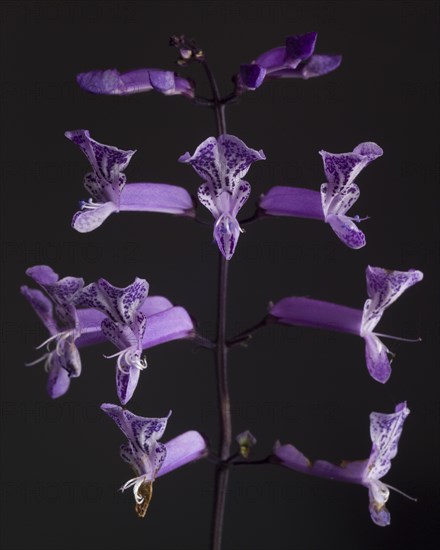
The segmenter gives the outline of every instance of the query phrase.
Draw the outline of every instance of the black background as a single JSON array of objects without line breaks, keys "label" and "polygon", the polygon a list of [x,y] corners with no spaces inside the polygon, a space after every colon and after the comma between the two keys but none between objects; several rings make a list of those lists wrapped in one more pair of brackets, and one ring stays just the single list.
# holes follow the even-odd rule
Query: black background
[{"label": "black background", "polygon": [[[116,489],[132,475],[117,453],[124,437],[98,407],[103,402],[116,402],[113,363],[101,357],[112,349],[104,346],[83,352],[83,373],[64,397],[52,402],[45,392],[46,377],[41,366],[22,367],[38,355],[33,349],[46,335],[19,291],[27,266],[49,263],[60,275],[83,276],[88,283],[102,276],[123,287],[139,276],[149,280],[151,294],[162,294],[186,308],[198,319],[201,333],[213,336],[217,257],[210,230],[179,217],[143,214],[114,215],[97,231],[82,236],[70,228],[70,219],[85,192],[81,181],[89,166],[77,148],[62,136],[66,129],[88,128],[97,141],[137,151],[126,172],[129,180],[180,184],[194,193],[200,181],[189,167],[176,163],[178,157],[215,132],[213,114],[181,98],[152,93],[126,97],[93,96],[80,91],[73,78],[80,71],[116,67],[123,71],[143,67],[174,68],[175,52],[166,45],[170,34],[184,33],[195,38],[206,53],[225,95],[238,65],[283,42],[285,36],[315,30],[319,33],[317,53],[342,53],[344,62],[338,71],[318,79],[272,81],[228,109],[228,131],[266,154],[267,160],[253,166],[248,175],[253,194],[241,215],[248,216],[258,195],[274,185],[294,185],[317,189],[324,179],[319,149],[345,153],[362,141],[375,140],[386,152],[358,177],[362,195],[353,212],[372,217],[362,225],[368,246],[356,252],[345,247],[324,223],[294,219],[272,219],[249,226],[231,262],[228,331],[231,335],[262,318],[269,301],[290,295],[310,296],[361,308],[366,297],[364,271],[368,264],[403,270],[414,267],[425,272],[425,281],[410,290],[384,315],[378,330],[408,337],[422,336],[422,344],[390,343],[397,356],[390,381],[383,387],[368,376],[360,338],[303,329],[271,327],[259,333],[247,348],[236,349],[229,355],[234,434],[249,428],[259,440],[254,456],[265,457],[276,439],[296,444],[307,456],[335,461],[369,457],[369,412],[392,412],[396,403],[406,399],[411,410],[393,466],[385,481],[419,498],[416,504],[394,493],[389,498],[392,526],[380,529],[369,519],[367,489],[308,477],[275,466],[242,468],[232,472],[225,519],[224,550],[283,550],[435,548],[438,542],[439,453],[438,296],[438,102],[438,4],[434,2],[211,2],[17,2],[3,1],[1,83],[3,324],[1,354],[2,398],[2,547],[6,550],[65,550],[204,549],[208,547],[214,467],[204,460],[157,480],[151,508],[143,522],[134,515],[132,493],[121,495]],[[210,353],[187,342],[176,342],[148,351],[148,367],[128,408],[142,416],[161,416],[173,409],[164,441],[192,427],[208,434],[215,443],[217,429],[214,372]],[[201,69],[187,71],[207,91]]]}]

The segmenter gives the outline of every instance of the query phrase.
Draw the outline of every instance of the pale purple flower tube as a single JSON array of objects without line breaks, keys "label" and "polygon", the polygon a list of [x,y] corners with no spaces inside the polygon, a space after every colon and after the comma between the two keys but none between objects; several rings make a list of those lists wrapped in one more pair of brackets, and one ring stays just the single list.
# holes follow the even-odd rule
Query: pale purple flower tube
[{"label": "pale purple flower tube", "polygon": [[185,465],[200,459],[206,456],[208,452],[206,442],[202,435],[197,431],[191,430],[179,435],[165,443],[165,446],[167,451],[165,460],[157,475],[159,477]]},{"label": "pale purple flower tube", "polygon": [[319,192],[310,189],[282,186],[274,186],[266,194],[262,195],[258,206],[267,214],[279,216],[289,216],[316,219],[324,221],[324,214],[322,209],[321,196]]}]

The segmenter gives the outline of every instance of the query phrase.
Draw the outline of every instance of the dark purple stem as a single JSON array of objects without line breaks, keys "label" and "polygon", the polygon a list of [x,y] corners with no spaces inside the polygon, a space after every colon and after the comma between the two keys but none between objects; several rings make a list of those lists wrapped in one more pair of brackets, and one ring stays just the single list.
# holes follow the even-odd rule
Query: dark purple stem
[{"label": "dark purple stem", "polygon": [[[220,415],[220,439],[218,456],[219,461],[216,467],[212,526],[211,535],[211,550],[221,550],[224,514],[229,475],[230,464],[228,462],[232,437],[232,432],[230,402],[227,371],[227,357],[228,349],[226,341],[226,314],[228,271],[228,262],[220,252],[219,255],[219,272],[216,345],[215,349],[216,363],[217,390]],[[217,132],[219,136],[226,133],[225,106],[222,102],[217,84],[209,65],[203,59],[202,64],[209,80],[213,94],[213,108],[216,116]]]}]

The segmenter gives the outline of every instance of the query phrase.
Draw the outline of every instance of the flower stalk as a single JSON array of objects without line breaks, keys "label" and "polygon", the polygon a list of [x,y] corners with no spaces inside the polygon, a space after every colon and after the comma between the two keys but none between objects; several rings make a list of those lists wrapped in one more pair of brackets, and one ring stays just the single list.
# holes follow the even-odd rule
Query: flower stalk
[{"label": "flower stalk", "polygon": [[[229,465],[228,461],[232,438],[232,426],[227,366],[228,352],[226,337],[227,297],[228,277],[228,261],[219,250],[217,318],[217,329],[215,355],[218,405],[219,403],[220,440],[218,453],[220,460],[216,467],[213,510],[211,534],[211,550],[221,550],[225,507],[229,477]],[[222,103],[217,83],[213,73],[207,62],[203,59],[202,63],[210,83],[213,95],[213,108],[215,113],[218,137],[226,133],[225,105]]]}]

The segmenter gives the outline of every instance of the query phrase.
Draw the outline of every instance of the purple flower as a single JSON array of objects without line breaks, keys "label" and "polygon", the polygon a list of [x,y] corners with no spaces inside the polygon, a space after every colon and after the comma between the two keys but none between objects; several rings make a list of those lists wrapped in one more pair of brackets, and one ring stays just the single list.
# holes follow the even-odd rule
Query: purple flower
[{"label": "purple flower", "polygon": [[149,286],[144,279],[136,278],[135,282],[124,288],[119,288],[112,285],[103,278],[83,288],[81,295],[81,305],[96,309],[107,316],[101,321],[101,328],[103,335],[115,345],[120,351],[108,358],[117,357],[116,381],[118,397],[124,406],[131,398],[139,380],[140,371],[147,367],[147,362],[142,356],[142,350],[176,339],[190,337],[193,333],[193,324],[188,314],[183,308],[173,306],[165,299],[157,297],[154,306],[146,300]]},{"label": "purple flower", "polygon": [[156,478],[195,460],[199,459],[207,454],[206,441],[197,431],[188,431],[164,444],[158,441],[163,436],[171,411],[166,418],[146,418],[138,416],[116,405],[104,404],[100,407],[106,414],[112,418],[127,438],[128,442],[120,447],[120,457],[134,469],[136,477],[129,480],[121,487],[122,492],[132,486],[136,503],[135,510],[140,517],[144,517],[152,496],[152,485]]},{"label": "purple flower", "polygon": [[300,35],[287,36],[284,46],[275,48],[265,52],[250,64],[241,65],[237,81],[239,90],[256,90],[266,79],[277,78],[299,78],[306,79],[326,74],[338,68],[343,58],[339,55],[313,55],[316,43],[317,35],[316,31]]},{"label": "purple flower", "polygon": [[233,256],[241,230],[240,226],[236,218],[239,211],[250,195],[250,184],[242,179],[248,171],[252,163],[259,160],[265,160],[264,152],[248,148],[245,143],[235,136],[224,134],[218,138],[211,137],[202,142],[192,156],[187,152],[179,158],[180,162],[191,164],[194,169],[206,182],[199,187],[198,194],[199,200],[212,214],[216,220],[214,228],[214,237],[222,254],[228,261]]},{"label": "purple flower", "polygon": [[359,216],[351,217],[346,216],[347,212],[360,196],[360,191],[354,180],[364,167],[383,154],[382,149],[372,141],[359,144],[351,153],[334,154],[324,151],[320,151],[324,164],[324,169],[327,180],[321,187],[321,194],[313,190],[291,187],[277,186],[270,189],[268,193],[261,198],[259,206],[266,214],[275,215],[302,217],[323,220],[329,224],[342,242],[351,248],[357,249],[363,247],[366,243],[365,236],[354,223],[362,221]]},{"label": "purple flower", "polygon": [[320,460],[313,463],[292,445],[281,445],[277,443],[274,449],[274,454],[278,462],[288,468],[304,473],[320,477],[351,483],[359,484],[368,488],[370,502],[369,507],[372,520],[379,526],[386,526],[390,524],[390,515],[385,505],[389,497],[389,489],[395,489],[379,480],[390,470],[391,460],[396,456],[399,442],[405,420],[410,412],[406,405],[406,401],[396,406],[394,413],[388,414],[372,412],[370,416],[370,433],[373,444],[369,459],[351,462],[343,461],[339,466]]},{"label": "purple flower", "polygon": [[407,288],[422,280],[423,274],[419,271],[412,269],[406,272],[388,270],[368,266],[366,271],[367,289],[369,299],[366,300],[363,310],[355,309],[327,302],[304,298],[294,297],[284,298],[271,307],[269,313],[279,323],[283,324],[305,326],[349,333],[361,336],[365,341],[365,350],[367,367],[370,374],[377,381],[384,383],[388,380],[391,374],[391,365],[387,355],[392,354],[379,338],[379,336],[392,337],[373,332],[384,312]]},{"label": "purple flower", "polygon": [[26,286],[21,287],[22,294],[26,297],[49,332],[50,336],[39,348],[56,341],[55,351],[45,353],[41,358],[31,364],[44,361],[46,370],[49,375],[47,390],[50,396],[56,398],[64,394],[68,389],[70,382],[70,377],[78,377],[81,372],[81,360],[75,342],[80,335],[79,319],[76,308],[76,302],[84,283],[83,278],[67,277],[62,279],[48,266],[40,265],[29,268],[25,273],[42,287],[46,295],[35,289],[31,289]]},{"label": "purple flower", "polygon": [[123,172],[128,165],[135,151],[124,151],[112,146],[100,144],[91,138],[88,130],[66,131],[65,136],[79,146],[90,162],[93,171],[87,174],[84,179],[84,186],[93,198],[81,202],[81,210],[74,215],[72,225],[76,230],[82,233],[92,231],[101,225],[112,213],[122,211],[135,211],[160,212],[193,216],[193,201],[186,190],[174,185],[155,183],[142,183],[126,184],[126,177]]},{"label": "purple flower", "polygon": [[[84,347],[105,342],[109,339],[122,350],[117,354],[119,367],[117,371],[117,381],[123,397],[128,401],[136,386],[139,375],[139,370],[146,362],[140,358],[141,351],[173,340],[192,336],[194,327],[192,321],[184,308],[175,306],[166,298],[159,296],[148,297],[141,303],[131,305],[137,309],[136,317],[143,318],[146,326],[139,344],[132,329],[133,322],[123,320],[104,303],[97,303],[103,294],[97,290],[97,297],[95,301],[93,287],[108,283],[103,280],[87,287],[82,292],[83,280],[70,277],[58,281],[58,277],[49,266],[35,266],[27,270],[27,274],[40,283],[52,299],[48,299],[41,291],[22,286],[20,291],[26,297],[49,332],[50,336],[38,349],[55,341],[55,349],[46,353],[30,365],[45,361],[45,370],[49,373],[48,392],[53,399],[59,397],[67,392],[70,382],[70,377],[79,377],[81,370],[81,362],[79,350]],[[124,289],[118,289],[109,285],[115,294],[129,292],[133,285]],[[138,365],[139,369],[125,369],[125,363],[130,362]],[[114,317],[119,319],[117,326],[121,332],[114,337],[115,329]],[[126,392],[121,389],[125,387],[124,381],[128,382]],[[80,307],[91,303],[93,307]],[[59,310],[64,314],[60,319]]]},{"label": "purple flower", "polygon": [[192,81],[178,76],[172,71],[168,71],[157,69],[142,69],[130,71],[122,74],[117,69],[110,69],[106,70],[100,70],[83,73],[77,75],[77,82],[82,89],[92,93],[110,95],[127,95],[154,90],[165,95],[182,95],[190,98],[194,98],[194,86]]}]

